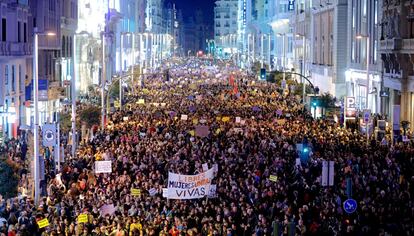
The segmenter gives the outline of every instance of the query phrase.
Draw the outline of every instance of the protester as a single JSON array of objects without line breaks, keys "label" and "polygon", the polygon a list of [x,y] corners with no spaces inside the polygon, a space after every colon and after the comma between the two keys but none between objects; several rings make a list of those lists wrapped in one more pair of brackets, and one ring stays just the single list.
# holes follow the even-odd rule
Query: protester
[{"label": "protester", "polygon": [[[94,136],[80,145],[76,158],[67,158],[60,174],[49,171],[48,193],[36,208],[32,199],[26,198],[9,199],[0,206],[0,216],[6,219],[0,232],[16,235],[169,235],[175,236],[186,235],[270,235],[277,230],[284,235],[356,235],[414,235],[414,176],[414,148],[412,143],[400,143],[392,146],[374,141],[367,146],[363,135],[343,128],[338,124],[321,120],[313,120],[304,110],[300,100],[292,95],[281,95],[276,85],[257,81],[242,72],[226,68],[225,62],[216,67],[206,66],[202,60],[195,60],[185,66],[176,63],[170,66],[171,81],[164,81],[164,76],[144,80],[144,86],[127,97],[127,103],[122,110],[111,113],[106,129],[96,132]],[[202,166],[205,162],[210,169],[216,163],[219,169],[212,182],[217,185],[216,197],[193,200],[173,200],[161,196],[167,184],[168,172],[191,175],[204,172]],[[321,187],[322,160],[335,161],[334,187]],[[352,198],[358,201],[358,210],[349,215],[343,211],[343,203],[347,198],[346,178],[352,179]],[[99,160],[112,161],[112,173],[94,174],[94,163]],[[208,126],[208,134],[203,138],[196,132],[199,125]],[[299,143],[310,149],[307,157],[295,147]],[[40,229],[36,222],[47,218],[50,225]],[[78,217],[82,213],[87,214],[87,223],[79,223]],[[131,194],[131,188],[142,190],[138,197]],[[229,85],[229,75],[235,76],[234,85]],[[276,181],[270,181],[270,175],[278,176]],[[154,197],[148,192],[152,189],[156,190]],[[303,160],[298,166],[297,158]]]}]

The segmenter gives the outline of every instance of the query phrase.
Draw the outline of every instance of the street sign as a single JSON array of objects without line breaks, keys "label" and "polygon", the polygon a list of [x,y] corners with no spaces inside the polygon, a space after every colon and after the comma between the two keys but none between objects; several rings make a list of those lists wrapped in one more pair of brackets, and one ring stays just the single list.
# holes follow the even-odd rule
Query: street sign
[{"label": "street sign", "polygon": [[368,124],[370,119],[371,114],[371,110],[367,109],[365,109],[363,115],[363,119],[365,124]]},{"label": "street sign", "polygon": [[353,199],[347,199],[343,204],[344,211],[349,214],[351,214],[355,212],[357,208],[357,202]]}]

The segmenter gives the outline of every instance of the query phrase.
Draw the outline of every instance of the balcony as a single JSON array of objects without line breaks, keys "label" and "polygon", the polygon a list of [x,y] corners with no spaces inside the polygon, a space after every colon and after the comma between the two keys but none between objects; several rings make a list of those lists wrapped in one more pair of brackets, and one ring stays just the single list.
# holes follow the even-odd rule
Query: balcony
[{"label": "balcony", "polygon": [[395,39],[389,39],[381,40],[380,42],[380,46],[379,50],[381,51],[396,50],[400,50],[402,46],[402,39],[398,39],[394,38]]},{"label": "balcony", "polygon": [[405,51],[408,51],[408,53],[414,53],[414,38],[412,39],[403,39],[402,42],[402,47],[401,49]]},{"label": "balcony", "polygon": [[20,56],[31,55],[32,53],[32,45],[28,43],[8,43],[10,48],[10,55],[13,56]]}]

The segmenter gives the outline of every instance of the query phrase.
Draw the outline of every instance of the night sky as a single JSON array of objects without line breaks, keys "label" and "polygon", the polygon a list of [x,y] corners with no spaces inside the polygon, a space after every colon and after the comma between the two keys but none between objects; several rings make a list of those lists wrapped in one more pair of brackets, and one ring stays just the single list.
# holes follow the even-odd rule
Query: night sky
[{"label": "night sky", "polygon": [[203,10],[204,18],[206,23],[212,25],[213,23],[213,14],[214,4],[215,0],[169,0],[170,2],[175,3],[177,8],[182,10],[185,22],[189,16],[194,16],[194,11],[197,9],[201,9]]}]

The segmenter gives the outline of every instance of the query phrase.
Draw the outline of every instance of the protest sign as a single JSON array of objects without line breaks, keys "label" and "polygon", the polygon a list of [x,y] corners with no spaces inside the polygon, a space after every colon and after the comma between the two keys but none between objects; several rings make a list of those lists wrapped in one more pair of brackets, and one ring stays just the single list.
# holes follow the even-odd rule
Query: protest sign
[{"label": "protest sign", "polygon": [[241,122],[241,118],[240,117],[236,117],[235,119],[235,123],[240,123]]},{"label": "protest sign", "polygon": [[115,213],[116,209],[114,205],[115,204],[107,204],[103,205],[100,209],[100,212],[101,216],[109,215],[113,215]]},{"label": "protest sign", "polygon": [[139,99],[137,103],[138,104],[145,104],[145,100],[143,99]]},{"label": "protest sign", "polygon": [[141,194],[141,190],[139,189],[132,188],[131,191],[131,195],[134,196],[140,196]]},{"label": "protest sign", "polygon": [[204,125],[198,125],[200,126],[196,126],[195,130],[195,134],[199,137],[204,137],[208,136],[209,132],[209,127]]},{"label": "protest sign", "polygon": [[112,171],[112,166],[111,161],[95,161],[95,173],[111,173]]},{"label": "protest sign", "polygon": [[193,130],[191,130],[188,132],[191,136],[195,136],[195,131]]},{"label": "protest sign", "polygon": [[123,121],[128,121],[129,117],[123,117]]},{"label": "protest sign", "polygon": [[87,223],[88,221],[88,215],[86,214],[81,214],[79,215],[77,221],[78,219],[78,223]]},{"label": "protest sign", "polygon": [[196,125],[198,124],[198,119],[196,118],[195,117],[192,121],[193,124]]},{"label": "protest sign", "polygon": [[151,196],[155,196],[157,192],[158,191],[154,188],[149,189],[148,191],[150,195]]},{"label": "protest sign", "polygon": [[39,229],[49,226],[49,222],[47,218],[44,218],[44,219],[37,221],[37,223],[39,227]]},{"label": "protest sign", "polygon": [[188,119],[188,115],[186,115],[182,114],[181,116],[181,120],[187,120]]},{"label": "protest sign", "polygon": [[202,198],[206,196],[209,192],[211,181],[213,177],[213,169],[209,169],[209,170],[203,173],[195,175],[183,175],[169,172],[168,179],[168,186],[167,184],[168,192],[168,198],[173,199],[193,199]]},{"label": "protest sign", "polygon": [[230,119],[230,117],[226,116],[224,117],[222,117],[222,122],[228,122]]},{"label": "protest sign", "polygon": [[274,175],[270,175],[269,178],[269,180],[273,182],[277,182],[278,177]]}]

